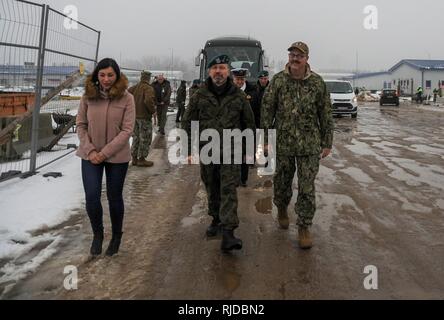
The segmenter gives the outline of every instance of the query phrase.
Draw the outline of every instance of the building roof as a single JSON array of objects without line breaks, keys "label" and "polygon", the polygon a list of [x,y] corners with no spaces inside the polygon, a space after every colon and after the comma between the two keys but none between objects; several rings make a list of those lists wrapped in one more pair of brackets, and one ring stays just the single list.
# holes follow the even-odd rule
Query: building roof
[{"label": "building roof", "polygon": [[343,77],[343,79],[357,79],[369,77],[382,75],[386,75],[391,74],[391,72],[383,71],[385,72],[380,72],[364,73],[352,75],[348,77]]},{"label": "building roof", "polygon": [[[37,66],[11,65],[0,65],[0,74],[28,75],[37,75]],[[71,74],[76,71],[79,70],[79,66],[44,66],[43,70],[43,74],[48,75],[67,75]]]},{"label": "building roof", "polygon": [[399,68],[401,65],[406,64],[418,70],[444,70],[444,60],[429,60],[409,59],[406,59],[402,60],[390,69],[389,68],[389,72],[392,72]]},{"label": "building roof", "polygon": [[444,60],[430,60],[408,59],[403,59],[387,71],[383,72],[364,73],[353,75],[349,77],[344,77],[341,79],[357,79],[370,77],[382,75],[390,75],[402,65],[406,64],[413,68],[417,70],[429,70],[444,71]]}]

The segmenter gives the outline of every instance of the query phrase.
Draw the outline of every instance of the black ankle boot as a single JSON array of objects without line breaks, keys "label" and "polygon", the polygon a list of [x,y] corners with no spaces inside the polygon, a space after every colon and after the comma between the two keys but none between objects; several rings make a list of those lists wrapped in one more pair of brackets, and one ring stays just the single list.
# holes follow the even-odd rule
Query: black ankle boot
[{"label": "black ankle boot", "polygon": [[206,232],[206,236],[209,237],[213,237],[217,236],[218,233],[220,229],[220,220],[217,218],[213,218],[213,220],[210,225],[207,229]]},{"label": "black ankle boot", "polygon": [[121,241],[122,235],[124,233],[120,232],[121,233],[115,233],[113,232],[112,238],[106,251],[106,255],[108,256],[112,256],[117,253],[118,253]]},{"label": "black ankle boot", "polygon": [[234,234],[234,230],[224,228],[223,230],[223,234],[221,246],[221,250],[224,251],[238,250],[242,249],[242,240],[235,237]]},{"label": "black ankle boot", "polygon": [[93,238],[92,244],[90,250],[91,255],[96,256],[96,255],[100,255],[102,252],[102,245],[104,236],[103,231],[99,232],[95,232]]}]

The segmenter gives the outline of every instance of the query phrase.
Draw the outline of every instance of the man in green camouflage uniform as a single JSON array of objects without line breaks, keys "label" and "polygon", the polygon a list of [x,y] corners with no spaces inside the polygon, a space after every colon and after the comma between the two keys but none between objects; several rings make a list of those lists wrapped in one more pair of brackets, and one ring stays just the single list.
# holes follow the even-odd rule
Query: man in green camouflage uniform
[{"label": "man in green camouflage uniform", "polygon": [[289,62],[283,71],[275,75],[264,95],[261,113],[261,123],[264,129],[276,129],[277,136],[276,157],[276,172],[274,178],[274,202],[278,209],[278,218],[281,228],[287,229],[289,225],[287,209],[292,197],[292,183],[297,164],[298,188],[298,196],[295,210],[298,217],[299,244],[301,248],[307,249],[312,247],[312,240],[309,230],[316,210],[315,179],[318,173],[320,159],[326,157],[331,153],[333,136],[333,120],[329,93],[323,80],[319,75],[311,71],[308,61],[309,50],[307,45],[301,42],[296,42],[289,47]]},{"label": "man in green camouflage uniform", "polygon": [[153,130],[152,117],[155,112],[155,94],[154,89],[149,85],[151,73],[147,71],[142,71],[140,82],[136,85],[128,89],[128,90],[134,97],[136,108],[136,121],[133,135],[133,139],[131,148],[132,158],[132,164],[136,166],[147,167],[153,166],[153,161],[146,161],[152,140],[152,132]]},{"label": "man in green camouflage uniform", "polygon": [[[217,131],[222,142],[224,129],[235,130],[255,129],[253,113],[244,93],[234,85],[230,77],[229,60],[226,55],[215,57],[209,64],[209,77],[206,81],[205,86],[197,90],[190,98],[189,104],[182,121],[182,127],[188,134],[189,153],[191,150],[191,121],[199,121],[199,134],[206,129],[213,129]],[[223,231],[221,247],[222,251],[238,250],[242,248],[242,241],[234,236],[233,230],[239,226],[239,220],[237,214],[237,190],[240,180],[240,164],[223,164],[222,159],[223,151],[226,147],[221,142],[221,158],[219,163],[201,164],[201,178],[206,188],[208,199],[208,212],[213,220],[206,233],[209,237],[216,236],[221,226]],[[203,142],[199,145],[201,149],[207,143]],[[227,146],[232,149],[232,145]]]}]

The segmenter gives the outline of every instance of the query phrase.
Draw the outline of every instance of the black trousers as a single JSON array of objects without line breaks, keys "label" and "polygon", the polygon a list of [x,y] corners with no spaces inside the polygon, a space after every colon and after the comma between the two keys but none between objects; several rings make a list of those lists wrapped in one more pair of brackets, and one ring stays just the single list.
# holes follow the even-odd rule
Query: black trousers
[{"label": "black trousers", "polygon": [[105,170],[106,178],[106,187],[113,233],[118,233],[122,232],[124,213],[123,188],[128,168],[128,163],[116,164],[105,162],[96,166],[89,161],[82,159],[82,177],[86,200],[86,208],[91,224],[94,233],[103,232],[103,210],[101,202],[102,183],[103,173]]}]

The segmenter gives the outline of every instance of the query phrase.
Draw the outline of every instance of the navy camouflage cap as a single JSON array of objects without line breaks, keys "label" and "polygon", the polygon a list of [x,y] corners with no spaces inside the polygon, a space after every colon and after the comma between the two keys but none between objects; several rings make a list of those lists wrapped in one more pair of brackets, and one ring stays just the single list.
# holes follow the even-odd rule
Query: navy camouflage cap
[{"label": "navy camouflage cap", "polygon": [[211,68],[213,65],[220,64],[229,64],[230,62],[229,57],[226,55],[220,55],[218,56],[217,56],[210,61],[207,68]]},{"label": "navy camouflage cap", "polygon": [[265,70],[264,70],[260,72],[258,76],[258,78],[267,77],[269,76],[269,72]]},{"label": "navy camouflage cap", "polygon": [[237,69],[232,69],[231,71],[233,74],[233,76],[238,77],[246,77],[248,72],[248,70],[244,68],[235,68]]}]

